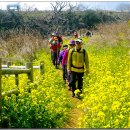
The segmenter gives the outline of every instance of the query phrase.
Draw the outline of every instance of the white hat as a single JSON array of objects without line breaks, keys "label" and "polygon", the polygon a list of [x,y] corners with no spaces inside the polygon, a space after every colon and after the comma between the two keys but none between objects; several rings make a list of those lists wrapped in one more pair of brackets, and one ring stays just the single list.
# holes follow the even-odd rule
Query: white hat
[{"label": "white hat", "polygon": [[82,43],[82,40],[78,38],[77,40],[76,38],[76,42]]},{"label": "white hat", "polygon": [[56,36],[56,33],[54,32],[50,35],[55,36]]}]

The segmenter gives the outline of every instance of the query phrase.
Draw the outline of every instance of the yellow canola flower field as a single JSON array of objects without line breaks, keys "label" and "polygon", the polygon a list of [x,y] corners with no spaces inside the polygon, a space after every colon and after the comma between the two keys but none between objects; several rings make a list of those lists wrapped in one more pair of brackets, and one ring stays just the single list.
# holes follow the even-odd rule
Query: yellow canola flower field
[{"label": "yellow canola flower field", "polygon": [[84,112],[83,116],[79,119],[79,128],[130,128],[130,74],[129,76],[130,70],[130,60],[128,56],[129,49],[128,47],[118,46],[113,47],[103,46],[105,47],[98,48],[98,44],[93,46],[89,46],[88,49],[88,53],[90,64],[90,71],[89,75],[84,76],[84,97],[82,101],[82,104],[78,107],[82,109]]},{"label": "yellow canola flower field", "polygon": [[[7,91],[12,89],[17,87],[18,88],[20,92],[17,96],[13,94],[9,97],[7,96],[3,97],[2,106],[2,120],[0,120],[1,126],[1,128],[62,128],[67,121],[68,121],[70,113],[70,109],[72,108],[70,101],[66,92],[67,91],[61,76],[61,70],[56,70],[54,66],[52,64],[50,58],[50,54],[48,54],[43,50],[38,52],[37,51],[37,55],[38,59],[35,60],[33,64],[35,65],[39,64],[39,62],[43,60],[45,65],[44,71],[45,71],[43,75],[40,75],[39,70],[34,70],[34,82],[32,83],[31,84],[25,75],[23,76],[19,75],[19,86],[15,86],[14,80],[13,78],[15,77],[9,77],[11,76],[2,79],[3,81],[2,85],[3,87],[3,91]],[[11,84],[13,85],[8,87],[8,85],[12,85]]]},{"label": "yellow canola flower field", "polygon": [[[89,39],[83,37],[83,45],[86,49],[88,53],[90,65],[90,71],[89,75],[84,75],[84,82],[83,91],[82,98],[83,96],[82,103],[77,107],[83,110],[83,114],[79,119],[79,128],[130,128],[130,69],[129,48],[122,46],[99,46],[95,44],[89,46],[87,43]],[[46,54],[44,50],[36,52],[37,58],[34,62],[34,66],[35,65],[39,64],[39,61],[43,60],[45,64],[45,73],[41,76],[38,70],[35,70],[34,77],[34,83],[29,83],[29,82],[26,76],[20,76],[20,83],[19,87],[20,93],[18,96],[13,95],[10,97],[5,96],[3,103],[3,118],[8,128],[62,128],[69,117],[69,111],[71,107],[70,99],[67,97],[66,90],[62,81],[61,70],[56,70],[52,64],[50,58],[50,53]],[[14,88],[16,87],[12,78],[13,77],[8,77],[11,79],[7,82],[6,76],[2,78],[2,86],[4,85],[3,91]],[[69,44],[70,39],[65,40],[64,44]],[[30,90],[30,92],[27,91]]]}]

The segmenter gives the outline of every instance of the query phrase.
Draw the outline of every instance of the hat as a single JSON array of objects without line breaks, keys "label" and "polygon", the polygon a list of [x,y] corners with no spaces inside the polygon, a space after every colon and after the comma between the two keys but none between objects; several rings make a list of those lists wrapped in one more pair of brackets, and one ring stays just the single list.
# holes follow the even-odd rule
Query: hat
[{"label": "hat", "polygon": [[70,45],[75,45],[75,41],[73,40],[71,40],[69,44]]},{"label": "hat", "polygon": [[65,44],[64,43],[63,48],[68,48],[68,46],[69,45]]},{"label": "hat", "polygon": [[55,36],[56,36],[56,33],[54,32],[50,35]]},{"label": "hat", "polygon": [[56,34],[59,34],[57,30]]},{"label": "hat", "polygon": [[77,32],[74,32],[74,35],[77,35]]},{"label": "hat", "polygon": [[69,47],[67,46],[69,45],[65,44],[63,45],[63,49],[65,49]]},{"label": "hat", "polygon": [[80,38],[76,39],[75,43],[76,42],[82,43],[82,39],[78,39]]}]

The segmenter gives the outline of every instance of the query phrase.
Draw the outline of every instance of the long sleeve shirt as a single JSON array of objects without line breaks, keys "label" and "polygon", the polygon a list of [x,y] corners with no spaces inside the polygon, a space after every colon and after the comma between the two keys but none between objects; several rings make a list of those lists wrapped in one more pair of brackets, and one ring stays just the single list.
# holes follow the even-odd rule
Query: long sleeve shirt
[{"label": "long sleeve shirt", "polygon": [[66,49],[63,56],[62,62],[62,66],[67,65],[68,57],[68,53],[69,49]]},{"label": "long sleeve shirt", "polygon": [[60,51],[60,53],[58,57],[58,64],[62,63],[62,61],[65,50],[61,50],[63,51]]}]

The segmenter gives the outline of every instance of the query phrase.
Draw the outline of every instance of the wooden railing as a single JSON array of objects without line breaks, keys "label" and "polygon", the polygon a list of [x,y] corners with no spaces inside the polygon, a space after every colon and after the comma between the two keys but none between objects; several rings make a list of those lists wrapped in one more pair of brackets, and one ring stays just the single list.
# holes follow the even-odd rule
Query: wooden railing
[{"label": "wooden railing", "polygon": [[45,62],[41,61],[39,66],[33,66],[33,63],[29,62],[28,64],[27,62],[25,66],[11,66],[11,62],[8,62],[7,65],[2,65],[2,60],[0,57],[0,112],[1,114],[2,106],[2,96],[5,96],[7,94],[8,96],[12,94],[12,93],[16,94],[18,93],[18,89],[14,89],[9,91],[5,93],[4,91],[2,94],[2,75],[15,75],[15,83],[18,87],[19,83],[18,75],[20,74],[23,74],[24,73],[28,75],[28,80],[29,78],[30,82],[33,82],[33,69],[39,69],[40,73],[40,74],[44,74],[44,63]]},{"label": "wooden railing", "polygon": [[28,79],[32,82],[33,82],[33,64],[31,63],[26,63],[26,64],[25,68],[21,69],[22,68],[2,68],[2,75],[7,75],[5,74],[13,75],[11,74],[15,75],[16,86],[17,84],[18,86],[18,76],[19,74],[23,74],[24,73],[28,75]]},{"label": "wooden railing", "polygon": [[28,80],[29,78],[32,83],[33,81],[33,69],[39,69],[41,75],[42,74],[44,73],[44,63],[45,62],[41,61],[39,66],[33,66],[32,63],[26,63],[26,65],[24,66],[11,66],[11,62],[7,62],[7,65],[3,65],[1,66],[2,68],[2,72],[3,76],[5,74],[14,74],[15,76],[16,85],[18,85],[18,74],[26,73],[28,76]]}]

